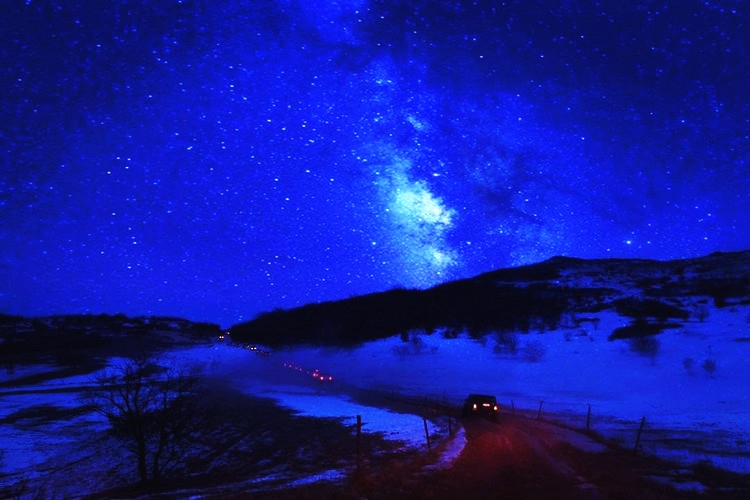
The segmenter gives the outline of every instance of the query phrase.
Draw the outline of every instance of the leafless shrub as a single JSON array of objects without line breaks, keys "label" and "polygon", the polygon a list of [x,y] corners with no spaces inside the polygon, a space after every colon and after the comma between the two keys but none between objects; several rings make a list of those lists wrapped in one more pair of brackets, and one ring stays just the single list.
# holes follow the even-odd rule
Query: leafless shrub
[{"label": "leafless shrub", "polygon": [[708,318],[710,314],[710,310],[706,304],[697,304],[692,311],[692,316],[702,323]]},{"label": "leafless shrub", "polygon": [[716,368],[716,360],[712,358],[706,358],[703,363],[702,367],[706,373],[710,376],[713,376],[715,372]]},{"label": "leafless shrub", "polygon": [[532,362],[539,362],[543,358],[546,353],[546,346],[541,342],[536,340],[532,340],[527,343],[524,350],[524,357],[527,361]]},{"label": "leafless shrub", "polygon": [[136,459],[139,479],[143,484],[151,482],[158,483],[165,474],[175,469],[184,460],[191,445],[191,437],[199,429],[203,416],[197,403],[196,393],[199,385],[199,372],[194,369],[164,368],[157,365],[154,360],[146,356],[138,356],[120,362],[94,380],[95,386],[83,396],[83,402],[109,421],[111,434],[122,441]]},{"label": "leafless shrub", "polygon": [[659,340],[653,335],[642,336],[636,337],[629,339],[630,350],[640,355],[654,359],[658,353],[660,348]]},{"label": "leafless shrub", "polygon": [[400,356],[413,355],[419,355],[429,353],[434,353],[438,350],[436,346],[428,346],[423,339],[423,332],[419,331],[412,331],[401,335],[402,344],[397,345],[393,347],[393,351]]},{"label": "leafless shrub", "polygon": [[497,354],[502,353],[508,353],[513,355],[517,354],[519,346],[519,337],[517,333],[513,332],[495,332],[494,337],[496,344],[493,351]]},{"label": "leafless shrub", "polygon": [[690,357],[686,357],[682,362],[683,366],[686,370],[688,373],[692,373],[696,363],[694,359]]}]

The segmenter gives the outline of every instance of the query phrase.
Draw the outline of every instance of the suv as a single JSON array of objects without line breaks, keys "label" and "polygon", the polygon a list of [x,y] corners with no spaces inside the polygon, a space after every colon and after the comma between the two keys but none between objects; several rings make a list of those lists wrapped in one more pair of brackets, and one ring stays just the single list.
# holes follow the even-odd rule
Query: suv
[{"label": "suv", "polygon": [[466,417],[477,415],[488,417],[494,421],[496,421],[500,412],[500,408],[495,396],[478,394],[470,394],[466,399],[463,406],[462,415]]}]

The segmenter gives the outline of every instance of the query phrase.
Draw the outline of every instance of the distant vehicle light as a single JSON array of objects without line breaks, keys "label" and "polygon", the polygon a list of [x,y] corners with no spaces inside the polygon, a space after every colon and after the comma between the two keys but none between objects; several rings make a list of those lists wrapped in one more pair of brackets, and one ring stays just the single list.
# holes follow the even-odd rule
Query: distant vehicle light
[{"label": "distant vehicle light", "polygon": [[494,421],[496,421],[500,412],[500,406],[497,402],[495,396],[482,394],[470,394],[466,399],[464,404],[462,413],[465,418],[474,415],[481,415],[489,417]]}]

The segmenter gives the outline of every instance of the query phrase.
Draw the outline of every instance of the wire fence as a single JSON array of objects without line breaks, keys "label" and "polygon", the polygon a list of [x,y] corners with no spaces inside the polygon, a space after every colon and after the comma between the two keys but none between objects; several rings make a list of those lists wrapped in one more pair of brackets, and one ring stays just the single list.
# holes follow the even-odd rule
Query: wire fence
[{"label": "wire fence", "polygon": [[[501,415],[524,419],[538,420],[573,431],[606,447],[661,457],[686,465],[702,464],[741,473],[750,473],[750,441],[740,433],[712,428],[704,428],[688,423],[681,427],[663,424],[657,416],[623,417],[598,413],[593,405],[585,404],[574,406],[569,403],[524,398],[518,399],[497,400],[501,403]],[[452,435],[461,420],[462,399],[442,395],[409,393],[395,388],[367,388],[358,391],[366,397],[378,400],[382,403],[410,408],[412,412],[428,419],[446,419]]]}]

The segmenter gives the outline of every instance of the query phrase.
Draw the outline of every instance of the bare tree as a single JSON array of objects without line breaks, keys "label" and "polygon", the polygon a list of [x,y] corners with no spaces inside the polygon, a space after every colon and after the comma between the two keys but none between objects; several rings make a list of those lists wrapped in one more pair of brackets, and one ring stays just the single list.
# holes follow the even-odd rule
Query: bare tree
[{"label": "bare tree", "polygon": [[165,368],[158,365],[150,358],[144,355],[126,359],[95,378],[95,386],[85,396],[86,403],[97,412],[107,418],[113,435],[122,441],[136,459],[140,483],[156,482],[183,461],[191,444],[191,438],[203,422],[203,413],[197,403],[196,393],[200,382],[200,373],[197,369]]}]

